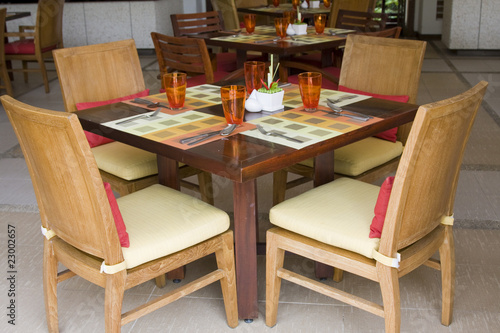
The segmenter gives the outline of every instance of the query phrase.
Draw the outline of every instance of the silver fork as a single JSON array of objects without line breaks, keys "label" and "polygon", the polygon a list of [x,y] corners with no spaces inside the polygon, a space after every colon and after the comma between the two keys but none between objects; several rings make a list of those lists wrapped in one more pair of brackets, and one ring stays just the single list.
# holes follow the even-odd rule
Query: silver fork
[{"label": "silver fork", "polygon": [[117,122],[116,125],[118,125],[126,123],[131,122],[138,119],[151,118],[155,117],[160,111],[160,108],[157,108],[153,113],[145,114],[144,114],[131,118],[121,121]]},{"label": "silver fork", "polygon": [[260,124],[257,124],[257,129],[263,134],[267,136],[275,136],[283,138],[288,140],[291,141],[299,143],[303,143],[303,141],[295,138],[290,137],[274,131],[268,131],[263,128]]}]

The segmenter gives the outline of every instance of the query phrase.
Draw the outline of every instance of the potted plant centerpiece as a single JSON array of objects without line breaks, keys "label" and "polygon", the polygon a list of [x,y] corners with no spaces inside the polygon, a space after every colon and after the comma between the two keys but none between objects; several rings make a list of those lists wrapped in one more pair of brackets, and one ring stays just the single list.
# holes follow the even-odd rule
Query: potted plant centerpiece
[{"label": "potted plant centerpiece", "polygon": [[279,67],[279,62],[273,72],[273,56],[271,56],[271,63],[269,67],[269,71],[267,77],[267,84],[262,79],[263,87],[255,91],[258,103],[262,106],[262,110],[270,112],[279,110],[283,108],[284,89],[278,87],[278,83],[279,79],[276,81],[272,81]]},{"label": "potted plant centerpiece", "polygon": [[303,19],[300,12],[299,7],[297,7],[297,19],[296,21],[292,23],[292,27],[295,32],[296,35],[303,35],[307,34],[307,24],[303,22]]}]

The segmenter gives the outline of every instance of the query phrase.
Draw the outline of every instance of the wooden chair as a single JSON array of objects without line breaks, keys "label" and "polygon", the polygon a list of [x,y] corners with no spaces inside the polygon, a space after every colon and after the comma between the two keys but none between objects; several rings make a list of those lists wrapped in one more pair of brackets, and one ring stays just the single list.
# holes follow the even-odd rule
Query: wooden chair
[{"label": "wooden chair", "polygon": [[[448,326],[452,319],[454,297],[455,263],[453,232],[453,206],[463,152],[476,114],[488,84],[483,81],[465,93],[447,100],[420,107],[392,187],[380,238],[370,238],[371,224],[380,187],[347,178],[338,179],[273,207],[270,212],[270,221],[278,226],[267,231],[266,278],[266,324],[271,327],[276,324],[281,281],[284,279],[385,318],[385,332],[399,332],[401,324],[400,295],[399,278],[424,265],[441,271],[442,293],[442,324]],[[379,283],[383,301],[382,305],[301,275],[283,267],[285,251],[328,264]],[[431,257],[439,250],[440,261]]]},{"label": "wooden chair", "polygon": [[[37,199],[44,236],[43,275],[46,316],[49,332],[58,332],[57,283],[77,275],[105,289],[104,313],[105,327],[105,332],[119,332],[121,326],[220,279],[228,325],[235,328],[238,324],[238,319],[232,231],[227,231],[229,227],[229,216],[221,210],[175,190],[158,184],[118,199],[119,210],[111,211],[116,204],[105,189],[96,163],[76,115],[32,107],[17,101],[8,96],[2,96],[1,100],[18,138],[29,169]],[[215,253],[218,268],[194,281],[156,298],[141,306],[122,314],[124,291],[175,268],[206,256]],[[123,245],[114,218],[114,213],[121,214],[128,232],[129,246]],[[58,263],[63,264],[68,270],[58,273]]]},{"label": "wooden chair", "polygon": [[329,18],[327,23],[327,27],[337,27],[337,22],[338,14],[340,10],[345,10],[367,12],[373,12],[375,8],[376,2],[375,0],[336,0],[332,2]]},{"label": "wooden chair", "polygon": [[[135,44],[133,39],[115,42],[71,48],[55,50],[54,57],[63,97],[66,112],[77,112],[77,103],[87,102],[104,101],[134,94],[145,90],[145,84]],[[117,142],[112,142],[104,145],[92,148],[94,155],[101,170],[101,175],[105,181],[110,183],[114,191],[121,195],[125,195],[154,184],[158,183],[156,155],[146,151]],[[213,204],[213,196],[211,184],[211,175],[185,165],[180,165],[179,176],[181,180],[193,175],[198,175],[199,187],[182,180],[181,185],[193,189],[198,189],[204,201]]]},{"label": "wooden chair", "polygon": [[[5,33],[5,37],[17,37],[21,39],[5,44],[5,58],[7,61],[18,60],[22,61],[22,69],[9,69],[9,71],[16,72],[24,72],[24,81],[28,82],[28,72],[41,72],[45,88],[45,92],[49,94],[50,90],[45,62],[45,59],[52,59],[52,50],[63,48],[62,25],[63,16],[64,0],[39,0],[37,10],[35,26],[19,26],[19,32]],[[28,68],[28,62],[37,62],[40,68]]]},{"label": "wooden chair", "polygon": [[234,0],[210,0],[213,10],[221,13],[224,23],[225,28],[229,30],[238,29],[240,28],[240,20],[237,11],[236,5]]},{"label": "wooden chair", "polygon": [[[224,31],[225,29],[224,21],[220,12],[214,11],[209,12],[182,14],[171,14],[171,20],[175,38],[176,37],[196,37],[197,34],[206,34]],[[211,55],[213,71],[220,71],[231,72],[237,69],[236,62],[236,53],[232,52],[227,52],[227,50],[223,50],[215,54],[210,53]]]},{"label": "wooden chair", "polygon": [[[11,83],[10,78],[8,74],[6,65],[4,47],[5,33],[5,29],[1,28],[0,31],[0,70],[1,80],[3,81],[3,85],[0,85],[0,89],[5,89],[8,95],[13,96],[13,92]],[[0,26],[5,27],[6,14],[7,8],[0,8]]]},{"label": "wooden chair", "polygon": [[335,27],[343,29],[352,29],[358,32],[367,32],[384,30],[385,28],[388,17],[388,15],[384,13],[365,12],[348,10],[340,9],[338,15]]},{"label": "wooden chair", "polygon": [[[369,93],[388,95],[405,95],[409,97],[408,102],[415,104],[417,96],[420,76],[426,46],[426,42],[413,40],[406,40],[356,35],[350,35],[347,39],[345,51],[345,59],[340,72],[339,85]],[[373,182],[395,171],[409,132],[411,124],[406,124],[398,128],[396,142],[392,142],[373,137],[365,139],[341,148],[335,151],[335,159],[336,173],[367,182]],[[285,199],[285,189],[291,188],[313,178],[314,172],[314,160],[310,159],[274,173],[273,201],[275,205]],[[306,177],[287,183],[287,172],[295,173]],[[285,67],[291,65],[285,62],[281,66]],[[333,75],[328,78],[334,79]]]},{"label": "wooden chair", "polygon": [[[188,87],[206,83],[211,84],[222,79],[230,73],[222,71],[214,72],[212,66],[209,54],[204,40],[197,38],[174,37],[161,34],[153,31],[151,35],[154,45],[160,69],[160,80],[167,72],[178,71],[189,73],[190,76],[187,83]],[[164,88],[162,79],[162,90]]]}]

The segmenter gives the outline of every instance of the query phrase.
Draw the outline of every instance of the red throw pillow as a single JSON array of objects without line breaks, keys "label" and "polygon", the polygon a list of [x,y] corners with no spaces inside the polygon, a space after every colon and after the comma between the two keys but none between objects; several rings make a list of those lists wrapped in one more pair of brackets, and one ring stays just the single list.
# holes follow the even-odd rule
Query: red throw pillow
[{"label": "red throw pillow", "polygon": [[[346,86],[339,85],[338,90],[340,91],[371,96],[376,98],[390,100],[400,102],[407,103],[410,97],[406,95],[384,95],[371,93],[353,89],[345,87]],[[374,136],[382,139],[394,142],[396,142],[397,138],[396,136],[397,132],[397,128],[393,128],[380,133]]]},{"label": "red throw pillow", "polygon": [[374,210],[375,215],[371,223],[369,237],[372,238],[380,238],[382,231],[385,219],[389,201],[394,181],[394,177],[392,176],[387,178],[383,183],[380,189],[376,204]]},{"label": "red throw pillow", "polygon": [[[85,102],[81,103],[77,103],[76,107],[78,111],[90,108],[119,102],[136,98],[144,97],[149,95],[149,89],[144,90],[138,93],[126,96],[105,101]],[[115,141],[110,139],[109,139],[94,133],[86,131],[84,131],[85,134],[91,148],[104,144],[109,143]]]},{"label": "red throw pillow", "polygon": [[104,185],[113,216],[118,234],[121,246],[128,248],[130,245],[129,236],[126,230],[126,227],[115,197],[112,191],[110,184],[104,181]]}]

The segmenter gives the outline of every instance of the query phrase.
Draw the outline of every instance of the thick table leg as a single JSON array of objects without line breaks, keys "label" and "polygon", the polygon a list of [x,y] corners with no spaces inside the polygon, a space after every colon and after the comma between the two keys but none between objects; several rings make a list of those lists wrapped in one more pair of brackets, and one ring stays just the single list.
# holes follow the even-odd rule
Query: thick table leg
[{"label": "thick table leg", "polygon": [[239,319],[253,319],[258,317],[257,292],[257,251],[256,247],[257,237],[257,205],[256,180],[252,180],[245,183],[240,183],[234,182],[233,188],[234,190],[233,198],[234,206],[234,226],[236,269],[238,304]]},{"label": "thick table leg", "polygon": [[[157,161],[159,173],[159,183],[174,189],[179,190],[180,188],[180,182],[178,174],[178,165],[177,161],[170,159],[160,155],[157,155]],[[174,280],[180,280],[184,279],[185,275],[185,265],[173,271],[167,273],[167,279]],[[157,284],[165,283],[163,278],[163,282],[161,283],[162,277],[156,278]]]}]

